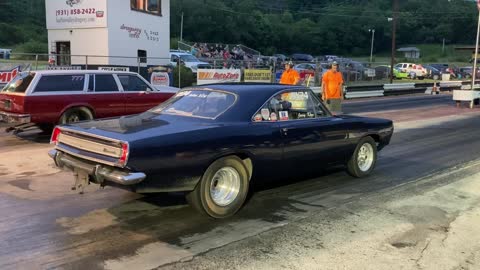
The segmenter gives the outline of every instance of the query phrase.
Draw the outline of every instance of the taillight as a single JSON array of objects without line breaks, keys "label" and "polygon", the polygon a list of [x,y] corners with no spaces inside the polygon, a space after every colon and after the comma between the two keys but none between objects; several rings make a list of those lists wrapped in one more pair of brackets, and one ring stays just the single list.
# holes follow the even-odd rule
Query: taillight
[{"label": "taillight", "polygon": [[119,159],[119,165],[124,166],[126,165],[128,158],[129,147],[128,143],[122,142],[121,145],[122,149],[121,151],[121,155]]},{"label": "taillight", "polygon": [[51,144],[55,144],[55,146],[58,142],[58,138],[61,133],[61,129],[57,127],[55,127],[52,133],[51,139],[50,142]]}]

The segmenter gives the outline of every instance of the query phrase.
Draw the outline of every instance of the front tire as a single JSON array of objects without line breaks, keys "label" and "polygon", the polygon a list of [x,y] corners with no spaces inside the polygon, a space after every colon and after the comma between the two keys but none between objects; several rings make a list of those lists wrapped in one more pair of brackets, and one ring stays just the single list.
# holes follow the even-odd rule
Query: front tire
[{"label": "front tire", "polygon": [[219,159],[211,164],[205,172],[200,181],[197,185],[194,191],[190,192],[186,197],[190,205],[200,212],[217,219],[230,217],[236,213],[243,205],[247,196],[249,188],[249,181],[247,169],[241,159],[235,156],[232,156]]},{"label": "front tire", "polygon": [[347,172],[351,175],[358,178],[364,177],[370,174],[373,170],[376,164],[377,158],[377,149],[375,141],[370,137],[365,137],[360,140],[356,147],[355,151],[350,159],[347,164]]}]

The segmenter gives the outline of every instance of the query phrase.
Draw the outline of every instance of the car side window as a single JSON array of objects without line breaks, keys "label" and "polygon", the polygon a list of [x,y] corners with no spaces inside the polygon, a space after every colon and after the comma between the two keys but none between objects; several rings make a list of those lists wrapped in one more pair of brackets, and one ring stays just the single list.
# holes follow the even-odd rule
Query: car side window
[{"label": "car side window", "polygon": [[34,91],[35,92],[60,92],[83,91],[85,82],[85,75],[43,75],[40,79]]},{"label": "car side window", "polygon": [[102,75],[97,74],[96,76],[95,74],[95,92],[117,92],[119,91],[118,86],[114,78],[111,74],[106,75],[104,74],[100,74]]},{"label": "car side window", "polygon": [[146,83],[141,79],[136,76],[132,75],[118,75],[118,77],[121,83],[124,90],[124,91],[129,92],[154,91],[149,87],[150,86]]},{"label": "car side window", "polygon": [[287,91],[276,95],[269,100],[254,116],[253,121],[257,122],[262,121],[285,121],[307,119],[311,119],[316,117],[316,115],[313,101],[308,90],[296,90],[294,91]]},{"label": "car side window", "polygon": [[327,112],[327,111],[324,106],[318,98],[316,98],[312,92],[309,92],[312,103],[312,105],[315,111],[315,116],[316,118],[320,118],[329,116],[329,114]]}]

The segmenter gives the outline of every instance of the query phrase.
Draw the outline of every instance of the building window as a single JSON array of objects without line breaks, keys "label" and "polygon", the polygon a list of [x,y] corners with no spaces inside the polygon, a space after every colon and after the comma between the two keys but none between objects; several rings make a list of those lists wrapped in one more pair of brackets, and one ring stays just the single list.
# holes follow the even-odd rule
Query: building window
[{"label": "building window", "polygon": [[147,63],[147,51],[145,50],[138,50],[137,53],[139,63]]},{"label": "building window", "polygon": [[134,10],[148,13],[161,16],[161,0],[130,0],[131,2],[131,9]]}]

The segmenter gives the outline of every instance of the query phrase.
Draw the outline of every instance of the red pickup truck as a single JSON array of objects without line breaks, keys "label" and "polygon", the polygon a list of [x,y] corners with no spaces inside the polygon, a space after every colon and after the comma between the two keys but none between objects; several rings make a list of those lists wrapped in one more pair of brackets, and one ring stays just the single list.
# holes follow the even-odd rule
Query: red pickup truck
[{"label": "red pickup truck", "polygon": [[86,120],[141,113],[165,101],[175,94],[176,88],[167,87],[159,90],[151,85],[137,73],[88,70],[80,70],[76,71],[49,71],[21,72],[0,91],[0,122],[15,123],[21,124],[32,123],[42,128],[47,128],[57,124],[63,124]]}]

